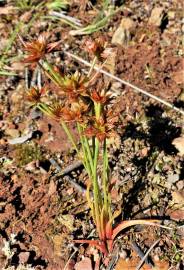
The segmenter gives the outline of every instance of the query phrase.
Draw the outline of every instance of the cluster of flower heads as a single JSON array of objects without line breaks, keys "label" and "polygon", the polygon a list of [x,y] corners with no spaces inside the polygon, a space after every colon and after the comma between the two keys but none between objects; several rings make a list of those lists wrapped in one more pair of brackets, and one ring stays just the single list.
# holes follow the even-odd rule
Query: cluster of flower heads
[{"label": "cluster of flower heads", "polygon": [[[104,139],[115,135],[114,129],[118,120],[117,113],[108,107],[109,101],[111,97],[110,93],[103,88],[92,86],[90,78],[78,72],[71,74],[64,75],[60,73],[58,69],[56,69],[49,64],[50,69],[52,69],[51,73],[46,72],[46,73],[52,81],[57,83],[58,91],[60,99],[51,104],[47,105],[42,102],[42,98],[47,91],[44,87],[40,89],[33,87],[27,92],[27,99],[33,106],[41,106],[46,112],[51,117],[58,121],[71,122],[75,122],[79,123],[83,126],[85,135],[89,137],[95,136],[99,141],[103,141]],[[41,36],[35,41],[23,43],[27,55],[23,62],[31,64],[39,63],[44,70],[43,65],[39,62],[41,59],[47,63],[45,55],[53,50],[58,46],[58,42],[48,44],[46,40],[45,36]],[[94,106],[97,106],[100,105],[100,114],[97,118],[94,113]],[[96,48],[94,44],[95,53],[100,45],[97,43]],[[99,51],[102,51],[101,46]]]}]

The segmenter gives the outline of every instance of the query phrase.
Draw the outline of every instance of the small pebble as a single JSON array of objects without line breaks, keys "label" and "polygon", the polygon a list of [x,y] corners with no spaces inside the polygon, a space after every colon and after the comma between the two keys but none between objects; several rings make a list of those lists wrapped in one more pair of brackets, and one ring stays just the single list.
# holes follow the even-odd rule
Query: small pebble
[{"label": "small pebble", "polygon": [[164,16],[164,9],[161,7],[156,7],[152,10],[151,15],[148,22],[151,26],[152,25],[160,27],[161,24]]},{"label": "small pebble", "polygon": [[36,168],[35,161],[31,161],[30,163],[26,164],[27,165],[23,168],[27,171],[30,171],[31,172],[35,171]]},{"label": "small pebble", "polygon": [[5,145],[6,143],[7,142],[3,139],[0,139],[0,145]]},{"label": "small pebble", "polygon": [[184,180],[181,180],[177,182],[176,185],[176,186],[178,190],[182,190],[184,187]]},{"label": "small pebble", "polygon": [[172,184],[173,183],[177,182],[179,179],[179,175],[177,174],[171,174],[167,176],[169,177],[167,179],[168,183]]},{"label": "small pebble", "polygon": [[181,29],[184,34],[184,23],[182,26],[182,29]]},{"label": "small pebble", "polygon": [[24,264],[25,263],[27,262],[30,255],[30,253],[28,252],[20,252],[19,257],[18,255],[20,263]]},{"label": "small pebble", "polygon": [[120,258],[125,259],[127,258],[127,251],[123,249],[124,250],[121,250],[120,254]]},{"label": "small pebble", "polygon": [[155,263],[156,262],[160,261],[160,259],[158,255],[155,255],[154,258]]},{"label": "small pebble", "polygon": [[9,128],[6,130],[6,135],[10,136],[11,137],[15,138],[19,137],[19,131],[17,129]]},{"label": "small pebble", "polygon": [[173,19],[175,18],[175,12],[173,11],[169,11],[168,14],[168,18],[172,20]]}]

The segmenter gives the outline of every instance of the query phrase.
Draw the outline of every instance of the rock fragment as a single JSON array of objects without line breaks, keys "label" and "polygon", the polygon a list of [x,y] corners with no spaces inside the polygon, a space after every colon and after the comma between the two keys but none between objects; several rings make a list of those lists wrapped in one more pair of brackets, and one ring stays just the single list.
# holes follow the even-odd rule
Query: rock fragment
[{"label": "rock fragment", "polygon": [[135,30],[136,25],[134,21],[132,19],[128,18],[123,18],[119,26],[115,32],[114,32],[111,43],[113,44],[126,45],[129,43],[132,38],[132,36]]},{"label": "rock fragment", "polygon": [[164,14],[164,9],[161,7],[157,7],[153,8],[153,9],[151,13],[151,15],[148,22],[151,26],[152,25],[159,27],[161,26],[164,16],[165,12]]},{"label": "rock fragment", "polygon": [[175,183],[179,180],[179,176],[180,175],[176,174],[170,173],[172,174],[169,174],[167,179],[168,183],[172,184]]}]

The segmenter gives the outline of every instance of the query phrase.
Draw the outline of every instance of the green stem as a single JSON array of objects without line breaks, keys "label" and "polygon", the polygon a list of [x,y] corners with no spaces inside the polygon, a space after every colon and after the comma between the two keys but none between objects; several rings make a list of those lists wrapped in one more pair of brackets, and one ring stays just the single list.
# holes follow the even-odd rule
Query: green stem
[{"label": "green stem", "polygon": [[101,209],[102,199],[101,195],[98,181],[97,176],[97,168],[99,152],[99,143],[98,139],[95,139],[95,150],[94,159],[93,176],[93,181],[94,195],[94,199],[96,204],[100,205],[100,207]]},{"label": "green stem", "polygon": [[79,156],[79,151],[76,144],[74,139],[70,131],[65,122],[61,121],[62,128],[63,128],[69,139],[76,151]]},{"label": "green stem", "polygon": [[39,110],[43,112],[44,114],[51,115],[51,111],[48,105],[47,105],[43,103],[38,103],[36,106]]},{"label": "green stem", "polygon": [[99,231],[99,235],[101,235],[100,217],[100,210],[102,209],[101,200],[100,191],[97,176],[97,167],[99,152],[99,142],[96,138],[95,140],[95,149],[94,160],[93,177],[93,183],[94,201],[94,206],[95,216],[97,228]]},{"label": "green stem", "polygon": [[53,66],[50,63],[49,64],[45,58],[42,63],[42,65],[39,61],[39,65],[47,74],[47,76],[59,86],[63,83],[62,82],[63,79],[59,73],[55,71]]},{"label": "green stem", "polygon": [[87,140],[86,136],[84,136],[84,140],[85,148],[86,148],[89,161],[92,172],[93,172],[94,168],[92,155],[91,150],[90,148],[88,138]]},{"label": "green stem", "polygon": [[98,139],[95,138],[95,146],[94,161],[94,169],[93,173],[94,179],[97,179],[97,166],[99,151],[99,143]]},{"label": "green stem", "polygon": [[91,166],[90,162],[89,162],[85,146],[84,136],[82,134],[82,128],[80,124],[78,123],[77,122],[77,127],[80,138],[81,144],[82,145],[83,157],[84,161],[83,159],[83,164],[86,169],[88,174],[90,178],[91,181],[92,178],[93,166]]},{"label": "green stem", "polygon": [[94,102],[95,115],[97,120],[100,118],[101,112],[102,107],[100,103]]},{"label": "green stem", "polygon": [[103,151],[103,183],[102,181],[103,188],[104,204],[104,208],[106,215],[108,212],[108,159],[107,150],[106,139],[104,140]]},{"label": "green stem", "polygon": [[[94,198],[95,208],[98,208],[100,204],[100,210],[102,207],[102,199],[98,182],[97,177],[97,168],[99,152],[99,142],[97,138],[95,138],[95,142],[94,161],[93,176],[93,180]],[[101,108],[101,104],[99,103],[94,102],[94,106],[95,114],[96,119],[99,119],[100,117]]]}]

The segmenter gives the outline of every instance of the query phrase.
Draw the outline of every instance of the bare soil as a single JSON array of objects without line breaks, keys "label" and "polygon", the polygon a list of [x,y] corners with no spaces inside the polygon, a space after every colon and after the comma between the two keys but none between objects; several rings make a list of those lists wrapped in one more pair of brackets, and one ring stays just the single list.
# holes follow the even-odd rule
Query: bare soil
[{"label": "bare soil", "polygon": [[[18,33],[25,39],[33,38],[44,32],[49,32],[51,41],[62,40],[61,50],[50,56],[60,69],[71,73],[77,70],[86,72],[88,68],[64,54],[62,48],[91,61],[91,57],[82,49],[85,41],[89,36],[93,39],[103,37],[114,53],[110,60],[112,65],[103,67],[119,77],[173,104],[182,110],[184,106],[183,56],[182,23],[182,1],[123,1],[122,9],[116,13],[102,30],[87,36],[70,36],[71,26],[59,21],[40,17],[49,13],[45,8],[39,16],[39,10],[27,9],[12,9],[16,1],[1,1],[0,6],[0,31],[1,35],[0,48],[8,61],[3,63],[2,70],[16,73],[15,76],[0,76],[0,269],[17,269],[22,264],[38,269],[57,270],[86,269],[93,270],[99,253],[86,245],[74,245],[72,240],[78,238],[95,237],[95,229],[85,197],[80,190],[86,188],[87,177],[83,167],[79,165],[62,176],[56,165],[64,169],[78,161],[75,153],[58,123],[50,120],[37,111],[30,109],[25,99],[26,72],[28,72],[28,86],[34,79],[34,72],[25,68],[18,57],[22,57],[21,46],[18,35],[7,51],[3,51],[12,33],[21,18],[23,25]],[[117,96],[117,104],[121,112],[121,122],[118,128],[119,140],[112,140],[109,145],[110,153],[110,164],[112,171],[112,201],[114,209],[121,204],[122,214],[116,221],[123,219],[154,218],[162,219],[162,224],[172,227],[171,231],[158,228],[137,226],[120,234],[115,243],[114,251],[109,259],[112,265],[107,268],[101,262],[100,269],[136,269],[139,262],[140,248],[145,253],[155,241],[159,240],[157,245],[150,251],[149,260],[160,269],[183,269],[184,265],[183,251],[184,247],[184,207],[184,163],[182,154],[173,144],[173,140],[183,136],[183,115],[129,88],[101,75],[98,79],[110,82]],[[72,1],[66,14],[80,19],[83,25],[89,25],[102,7],[102,1]],[[137,26],[126,44],[111,44],[112,36],[120,24],[122,18],[131,18]],[[156,7],[163,7],[164,17],[160,25],[148,24],[152,10]],[[21,144],[12,144],[10,140],[20,137],[31,132],[30,138]],[[3,248],[7,242],[13,255],[8,257]],[[87,260],[87,266],[80,265],[81,258],[89,258],[93,266]],[[144,269],[152,269],[150,265],[144,263]],[[38,15],[31,24],[32,16],[37,12]],[[139,252],[134,246],[140,247]],[[79,186],[73,185],[75,181]]]}]

